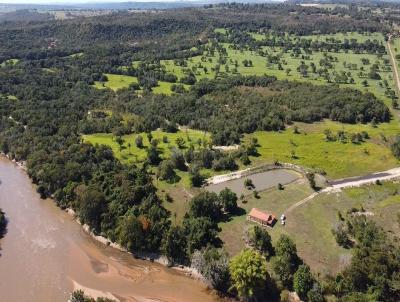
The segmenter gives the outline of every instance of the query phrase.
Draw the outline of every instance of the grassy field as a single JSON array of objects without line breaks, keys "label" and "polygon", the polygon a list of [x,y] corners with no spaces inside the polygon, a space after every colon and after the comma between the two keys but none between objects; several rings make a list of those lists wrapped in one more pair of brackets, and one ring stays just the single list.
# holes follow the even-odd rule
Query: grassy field
[{"label": "grassy field", "polygon": [[[236,67],[238,74],[247,75],[262,75],[266,74],[275,76],[279,79],[284,79],[310,82],[316,84],[327,84],[326,80],[318,75],[310,72],[308,76],[304,78],[296,69],[303,60],[308,66],[313,61],[318,68],[321,59],[325,57],[323,52],[314,52],[309,58],[305,58],[292,56],[291,51],[285,52],[278,47],[264,47],[263,51],[275,56],[279,57],[282,64],[282,70],[279,69],[277,64],[267,63],[267,58],[254,51],[246,50],[234,50],[230,44],[223,43],[221,44],[227,51],[226,64],[221,64],[219,75],[232,74]],[[379,84],[381,81],[387,80],[393,88],[394,86],[390,65],[385,64],[385,60],[389,59],[388,55],[384,55],[379,58],[375,55],[371,54],[357,54],[350,51],[348,53],[342,52],[326,52],[326,55],[334,57],[333,68],[329,70],[332,81],[335,77],[335,73],[350,72],[354,80],[354,84],[339,84],[343,87],[351,87],[366,91],[372,92],[384,100],[389,104],[390,102],[384,94],[385,89]],[[190,70],[194,72],[198,80],[204,78],[214,78],[216,75],[216,66],[220,58],[218,52],[211,54],[205,53],[201,56],[195,56],[187,59],[187,66],[184,67],[175,65],[173,60],[162,60],[161,63],[165,67],[167,71],[174,74],[180,79]],[[380,42],[385,43],[383,34],[378,33],[370,34],[348,33],[346,34],[337,34],[328,36],[324,35],[319,35],[300,37],[288,36],[288,39],[299,39],[304,38],[316,40],[324,40],[328,37],[341,41],[345,39],[357,39],[360,43],[368,39]],[[368,73],[370,65],[378,63],[380,67],[380,73],[382,80],[377,80],[367,79],[368,83],[366,88],[362,83],[365,78],[361,78],[357,75],[362,65]],[[351,70],[343,65],[345,63],[357,64],[357,70]],[[252,66],[246,68],[242,62],[246,59],[252,61]],[[265,36],[261,34],[251,34],[258,40],[262,40]],[[363,66],[361,59],[369,59],[370,64]],[[227,32],[222,29],[216,30],[222,33]],[[286,69],[292,70],[287,74]]]},{"label": "grassy field", "polygon": [[[99,134],[83,135],[82,137],[84,141],[93,144],[106,145],[111,147],[116,158],[126,163],[141,162],[145,160],[147,155],[146,150],[150,146],[146,133],[126,135],[121,137],[124,142],[121,149],[119,144],[116,142],[115,137],[111,134],[107,134],[97,133]],[[161,158],[168,158],[171,148],[176,147],[176,138],[181,137],[185,142],[185,149],[192,143],[196,148],[199,139],[203,141],[209,139],[209,135],[201,131],[191,130],[185,130],[174,133],[169,133],[161,131],[153,131],[152,133],[153,139],[159,140],[158,148],[161,153]],[[135,144],[135,140],[138,135],[142,135],[144,147],[139,149]],[[168,143],[163,143],[163,138],[164,136],[168,138]]]},{"label": "grassy field", "polygon": [[[397,121],[381,124],[375,128],[370,125],[357,124],[355,125],[343,124],[326,120],[322,122],[311,124],[297,123],[300,134],[294,134],[293,127],[281,132],[268,132],[262,131],[247,135],[244,140],[248,140],[252,137],[256,137],[260,146],[258,150],[260,156],[251,158],[254,166],[266,162],[272,162],[276,160],[294,163],[306,167],[324,170],[329,178],[335,179],[344,177],[362,175],[378,171],[382,171],[396,166],[400,163],[392,154],[388,145],[391,139],[398,134],[399,125]],[[359,144],[351,143],[350,139],[345,143],[337,141],[331,142],[327,142],[323,131],[329,129],[335,134],[339,131],[346,131],[348,138],[351,133],[358,133],[365,131],[369,134],[370,138]]]},{"label": "grassy field", "polygon": [[[351,251],[338,246],[331,231],[338,221],[337,215],[339,210],[345,217],[345,213],[353,207],[358,209],[362,206],[377,223],[394,235],[399,234],[400,230],[396,215],[400,212],[400,187],[398,183],[387,182],[382,185],[373,185],[360,188],[351,188],[339,193],[321,194],[302,206],[287,214],[287,223],[284,227],[278,223],[272,229],[268,229],[273,241],[277,240],[282,233],[286,234],[293,238],[296,243],[299,255],[311,266],[314,271],[324,274],[338,272],[347,264],[350,258]],[[290,205],[311,194],[309,186],[304,183],[297,183],[286,186],[282,192],[274,188],[274,189],[260,193],[260,200],[250,196],[247,203],[240,205],[248,212],[251,208],[256,207],[279,216]],[[220,238],[225,242],[225,247],[231,255],[238,253],[244,246],[243,231],[254,224],[246,220],[246,215],[241,215],[228,222],[219,224],[222,229]]]},{"label": "grassy field", "polygon": [[[127,88],[133,83],[138,83],[137,77],[113,74],[105,74],[109,80],[103,83],[101,82],[95,82],[94,87],[98,89],[104,89],[108,88],[116,91],[123,88]],[[153,93],[158,94],[163,94],[170,95],[173,93],[171,87],[173,83],[161,81],[158,81],[158,85],[152,89]],[[191,86],[187,85],[183,85],[187,89]],[[140,89],[139,93],[143,92]]]},{"label": "grassy field", "polygon": [[[394,56],[399,55],[400,55],[400,38],[396,38],[392,40],[392,44],[393,46],[391,48],[394,53]],[[400,60],[396,60],[395,58],[396,62],[396,66],[399,73],[400,73]]]},{"label": "grassy field", "polygon": [[94,87],[101,89],[109,88],[115,91],[122,88],[126,88],[133,83],[138,83],[138,79],[135,77],[121,75],[109,74],[105,74],[105,76],[107,76],[108,81],[104,82],[105,83],[99,82],[95,82]]}]

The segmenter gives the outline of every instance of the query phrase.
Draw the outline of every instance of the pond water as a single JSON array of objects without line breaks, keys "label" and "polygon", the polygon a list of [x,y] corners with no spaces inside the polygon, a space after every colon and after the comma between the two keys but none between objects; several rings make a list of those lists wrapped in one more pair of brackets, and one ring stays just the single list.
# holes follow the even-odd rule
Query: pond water
[{"label": "pond water", "polygon": [[272,187],[276,186],[280,183],[284,185],[292,182],[300,177],[300,174],[291,170],[281,169],[275,169],[277,170],[272,170],[258,173],[236,179],[216,184],[206,186],[206,190],[218,193],[224,189],[228,188],[234,192],[239,196],[242,194],[249,194],[251,191],[244,187],[244,183],[245,179],[250,179],[253,183],[256,191],[262,191]]},{"label": "pond water", "polygon": [[71,216],[57,208],[52,200],[44,200],[40,199],[25,172],[9,161],[0,157],[0,207],[4,210],[9,221],[8,230],[4,238],[0,240],[1,247],[0,266],[0,293],[1,301],[36,302],[66,302],[73,288],[84,288],[89,293],[117,298],[121,301],[130,301],[145,302],[158,301],[176,302],[180,301],[209,302],[218,300],[215,296],[208,293],[202,284],[177,271],[149,261],[137,260],[128,254],[106,246],[92,239]]}]

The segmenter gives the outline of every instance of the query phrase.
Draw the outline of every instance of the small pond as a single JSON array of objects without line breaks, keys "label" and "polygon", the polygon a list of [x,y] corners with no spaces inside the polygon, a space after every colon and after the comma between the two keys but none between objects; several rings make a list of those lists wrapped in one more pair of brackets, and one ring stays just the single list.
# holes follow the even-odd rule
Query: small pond
[{"label": "small pond", "polygon": [[300,174],[294,171],[283,169],[276,169],[278,170],[273,170],[257,173],[232,180],[216,184],[206,186],[206,190],[218,193],[224,189],[224,188],[228,188],[234,192],[239,196],[242,194],[249,194],[251,191],[244,187],[244,183],[245,179],[250,179],[253,183],[256,191],[262,191],[272,187],[276,186],[280,183],[284,185],[292,182],[299,178],[300,178]]}]

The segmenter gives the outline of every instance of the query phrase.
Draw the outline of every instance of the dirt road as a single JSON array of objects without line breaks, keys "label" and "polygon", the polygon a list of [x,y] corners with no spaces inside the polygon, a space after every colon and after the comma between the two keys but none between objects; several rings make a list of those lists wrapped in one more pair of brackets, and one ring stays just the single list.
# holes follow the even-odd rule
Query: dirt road
[{"label": "dirt road", "polygon": [[389,52],[390,58],[394,72],[394,74],[395,78],[394,78],[399,95],[400,93],[400,79],[396,61],[394,53],[392,49],[391,42],[390,44],[392,37],[391,39],[391,35],[387,44]]},{"label": "dirt road", "polygon": [[354,177],[342,179],[337,180],[330,182],[329,186],[322,190],[314,193],[289,207],[285,212],[285,214],[310,201],[316,196],[321,193],[327,193],[339,191],[342,189],[352,187],[357,187],[365,185],[372,184],[376,183],[376,181],[386,181],[395,179],[400,177],[400,168],[394,168],[389,170],[375,173],[363,176]]}]

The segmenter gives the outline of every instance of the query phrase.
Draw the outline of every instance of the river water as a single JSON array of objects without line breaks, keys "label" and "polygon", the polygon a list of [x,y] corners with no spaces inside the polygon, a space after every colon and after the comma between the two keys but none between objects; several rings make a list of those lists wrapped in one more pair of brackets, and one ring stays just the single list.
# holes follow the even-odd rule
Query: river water
[{"label": "river water", "polygon": [[40,199],[25,172],[6,159],[0,157],[0,207],[4,210],[9,221],[7,234],[0,241],[1,246],[0,267],[0,300],[14,302],[48,302],[67,301],[70,292],[75,288],[82,288],[95,296],[102,295],[116,298],[121,301],[134,301],[143,302],[160,301],[175,302],[186,301],[200,302],[217,301],[216,297],[208,292],[202,284],[185,276],[180,272],[149,261],[137,260],[127,254],[101,244],[90,237],[72,217],[55,206],[53,201]]}]

